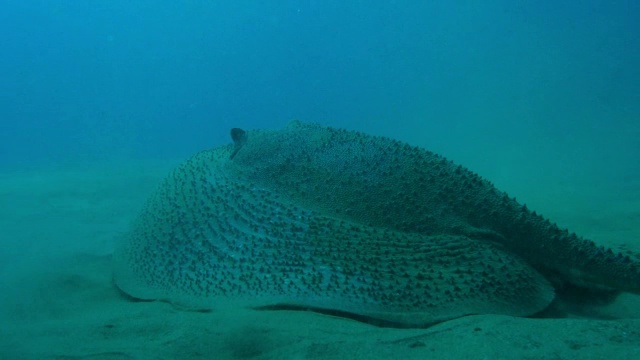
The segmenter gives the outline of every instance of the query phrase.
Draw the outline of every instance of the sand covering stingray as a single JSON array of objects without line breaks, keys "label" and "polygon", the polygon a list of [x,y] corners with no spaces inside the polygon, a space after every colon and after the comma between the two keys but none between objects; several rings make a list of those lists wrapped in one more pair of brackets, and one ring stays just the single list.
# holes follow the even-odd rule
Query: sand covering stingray
[{"label": "sand covering stingray", "polygon": [[543,310],[553,301],[556,290],[575,287],[601,291],[617,290],[640,293],[640,263],[637,257],[619,254],[571,234],[532,212],[479,176],[431,152],[395,140],[316,125],[294,122],[281,131],[232,131],[235,144],[200,152],[174,170],[150,199],[114,256],[115,284],[126,293],[136,298],[164,300],[194,308],[262,307],[280,305],[333,310],[415,327],[470,314],[488,313],[527,316]]}]

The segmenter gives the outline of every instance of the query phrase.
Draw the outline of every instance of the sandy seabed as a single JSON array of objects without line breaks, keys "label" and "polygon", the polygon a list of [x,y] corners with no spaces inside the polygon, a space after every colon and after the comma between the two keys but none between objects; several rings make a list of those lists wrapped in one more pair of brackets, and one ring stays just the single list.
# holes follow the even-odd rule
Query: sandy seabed
[{"label": "sandy seabed", "polygon": [[[302,311],[259,311],[244,309],[231,313],[185,311],[161,302],[134,302],[122,296],[111,283],[111,252],[114,240],[123,234],[148,195],[175,162],[170,164],[143,163],[112,166],[3,172],[0,176],[0,218],[2,251],[0,255],[0,359],[382,359],[640,359],[640,296],[624,294],[613,304],[599,310],[599,316],[613,318],[608,320],[583,318],[533,319],[489,315],[464,317],[425,329],[399,329],[381,328],[351,320]],[[542,187],[513,186],[510,190],[528,191],[525,197],[530,207],[571,230],[604,244],[614,245],[627,242],[638,249],[640,239],[640,186],[629,185],[615,191],[605,191],[596,184],[576,187],[551,182]]]}]

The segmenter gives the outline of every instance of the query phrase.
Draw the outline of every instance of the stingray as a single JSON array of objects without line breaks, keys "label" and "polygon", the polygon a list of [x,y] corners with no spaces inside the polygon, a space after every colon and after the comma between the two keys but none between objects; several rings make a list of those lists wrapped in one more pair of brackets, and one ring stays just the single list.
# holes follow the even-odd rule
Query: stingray
[{"label": "stingray", "polygon": [[114,253],[114,282],[124,293],[138,299],[167,301],[191,309],[222,311],[239,307],[309,309],[417,327],[472,314],[500,314],[529,317],[546,309],[556,298],[572,289],[585,296],[640,292],[640,260],[636,253],[625,254],[602,246],[562,229],[501,191],[475,173],[432,152],[393,139],[295,121],[281,130],[231,130],[234,143],[198,153],[174,169],[154,192]]}]

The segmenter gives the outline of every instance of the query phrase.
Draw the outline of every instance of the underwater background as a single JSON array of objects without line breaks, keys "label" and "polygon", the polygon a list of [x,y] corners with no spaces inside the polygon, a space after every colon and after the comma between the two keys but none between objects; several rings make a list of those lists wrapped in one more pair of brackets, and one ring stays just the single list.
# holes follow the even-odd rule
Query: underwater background
[{"label": "underwater background", "polygon": [[[360,1],[203,1],[142,1],[8,0],[0,3],[0,272],[6,315],[0,354],[8,358],[40,358],[44,352],[19,352],[14,345],[28,337],[40,339],[44,350],[58,343],[59,338],[34,335],[42,321],[65,320],[72,311],[48,301],[87,285],[73,276],[58,288],[24,285],[62,260],[80,254],[96,256],[99,264],[111,253],[114,239],[125,230],[156,184],[177,163],[196,152],[230,142],[230,127],[278,129],[295,119],[391,137],[435,151],[476,172],[557,222],[595,240],[608,240],[640,246],[640,28],[640,1]],[[266,356],[266,351],[238,353],[227,348],[230,359]],[[84,258],[76,272],[84,273],[98,265]],[[243,336],[232,333],[226,343],[245,345]],[[98,351],[78,352],[74,356],[94,356]],[[19,322],[25,327],[18,331],[10,327]]]},{"label": "underwater background", "polygon": [[640,91],[640,3],[632,1],[586,1],[578,3],[549,1],[231,1],[3,1],[0,22],[3,55],[0,59],[1,159],[2,167],[144,158],[184,157],[198,150],[227,142],[229,127],[280,127],[294,118],[399,138],[432,149],[468,164],[482,152],[485,162],[544,167],[550,171],[565,171],[568,165],[584,176],[603,176],[613,181],[638,175]]}]

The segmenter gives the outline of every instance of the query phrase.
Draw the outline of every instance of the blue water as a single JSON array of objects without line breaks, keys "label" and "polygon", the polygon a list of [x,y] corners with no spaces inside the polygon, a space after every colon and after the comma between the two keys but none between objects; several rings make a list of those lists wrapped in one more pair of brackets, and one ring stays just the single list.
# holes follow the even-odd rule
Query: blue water
[{"label": "blue water", "polygon": [[568,2],[546,1],[203,1],[79,1],[7,0],[0,3],[0,167],[127,159],[178,158],[228,141],[229,127],[281,127],[293,118],[387,135],[430,148],[480,171],[499,173],[495,166],[517,166],[534,174],[542,163],[551,172],[575,168],[576,177],[607,175],[615,181],[633,179],[640,173],[640,2],[630,1],[596,1]]}]

